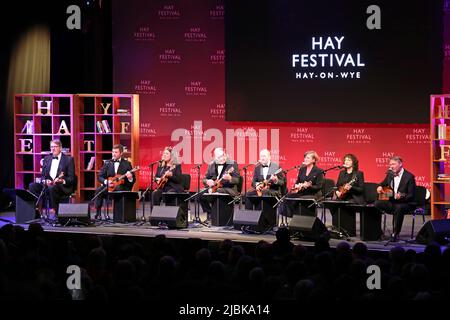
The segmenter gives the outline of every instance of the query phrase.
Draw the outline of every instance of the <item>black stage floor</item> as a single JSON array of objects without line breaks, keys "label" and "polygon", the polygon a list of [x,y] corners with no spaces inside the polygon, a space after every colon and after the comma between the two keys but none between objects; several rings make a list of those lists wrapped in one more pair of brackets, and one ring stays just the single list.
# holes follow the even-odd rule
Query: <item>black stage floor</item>
[{"label": "black stage floor", "polygon": [[[268,234],[252,234],[244,233],[239,230],[235,230],[230,227],[209,227],[199,224],[189,223],[189,228],[176,230],[170,229],[162,229],[152,226],[148,223],[131,223],[125,224],[102,221],[95,223],[88,227],[80,226],[69,226],[63,227],[42,223],[44,230],[49,232],[73,234],[87,234],[125,236],[138,237],[154,237],[163,233],[167,238],[180,239],[197,238],[209,241],[221,241],[225,239],[229,239],[236,242],[253,243],[263,240],[271,243],[276,240],[274,233]],[[387,251],[396,246],[400,246],[420,252],[424,250],[425,246],[410,241],[412,218],[411,216],[405,216],[405,220],[399,242],[391,243],[386,244],[386,241],[364,241],[370,250],[379,251]],[[15,213],[10,211],[0,213],[0,227],[7,223],[15,224]],[[330,239],[330,245],[333,249],[340,241],[347,241],[352,245],[362,240],[358,237],[352,237],[344,239]],[[422,225],[422,217],[416,217],[415,235],[419,231]],[[292,240],[296,244],[300,243],[306,246],[313,246],[314,242],[306,241]],[[388,216],[386,235],[392,230],[391,221],[391,216]],[[326,221],[327,228],[330,226],[331,216],[328,211]],[[143,213],[138,209],[136,213],[139,222]],[[357,213],[357,234],[359,234],[359,216]],[[200,219],[204,220],[205,216],[202,214]],[[431,217],[425,216],[427,222]],[[146,219],[149,220],[148,214],[146,212]],[[27,224],[22,226],[27,229]]]}]

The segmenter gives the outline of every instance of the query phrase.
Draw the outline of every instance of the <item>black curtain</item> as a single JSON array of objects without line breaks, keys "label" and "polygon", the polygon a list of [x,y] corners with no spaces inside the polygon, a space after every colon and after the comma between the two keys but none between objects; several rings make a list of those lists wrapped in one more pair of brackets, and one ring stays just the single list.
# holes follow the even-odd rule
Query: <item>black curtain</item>
[{"label": "black curtain", "polygon": [[[19,2],[10,2],[0,21],[0,37],[2,41],[2,48],[0,52],[0,118],[2,122],[0,129],[2,159],[0,168],[0,210],[4,210],[10,201],[1,191],[5,188],[14,188],[14,141],[13,126],[14,122],[7,109],[7,93],[9,65],[11,51],[15,43],[28,28],[36,24],[45,24],[51,27],[51,58],[50,93],[112,93],[112,54],[111,13],[111,0],[100,0],[81,1],[73,0],[53,1],[48,0],[23,3]],[[66,21],[69,16],[66,12],[67,7],[74,4],[81,8],[81,30],[67,30]]]}]

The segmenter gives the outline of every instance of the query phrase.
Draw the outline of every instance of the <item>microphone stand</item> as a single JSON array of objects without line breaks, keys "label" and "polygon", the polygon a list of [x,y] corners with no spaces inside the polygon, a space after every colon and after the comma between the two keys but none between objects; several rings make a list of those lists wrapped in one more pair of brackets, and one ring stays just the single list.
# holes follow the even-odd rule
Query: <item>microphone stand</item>
[{"label": "microphone stand", "polygon": [[[274,208],[276,208],[280,203],[284,202],[285,197],[286,198],[289,193],[288,191],[284,196],[281,197],[273,207]],[[286,174],[290,171],[301,168],[302,165],[297,165],[293,167],[286,170],[283,170],[282,173],[286,175]],[[286,182],[287,184],[287,180],[286,178]]]},{"label": "microphone stand", "polygon": [[89,204],[94,202],[100,195],[106,191],[107,196],[106,199],[106,220],[109,220],[109,211],[108,207],[109,201],[108,184],[107,184],[102,187],[102,188],[89,202]]},{"label": "microphone stand", "polygon": [[201,224],[205,226],[208,226],[200,220],[200,205],[198,200],[198,196],[202,195],[208,191],[208,188],[204,188],[206,189],[200,191],[200,172],[201,164],[194,167],[197,171],[197,192],[193,195],[183,201],[188,201],[193,198],[195,198],[194,209],[194,214],[193,223],[196,224]]},{"label": "microphone stand", "polygon": [[[39,195],[35,204],[35,207],[38,207],[40,202],[44,195],[48,187],[45,178],[44,181],[40,183],[44,186],[43,187]],[[44,210],[43,208],[44,204],[43,204],[40,210],[40,216],[45,222],[48,217],[48,213],[47,211],[45,216],[44,216],[42,211]]]},{"label": "microphone stand", "polygon": [[[145,201],[146,194],[150,191],[151,196],[153,192],[154,168],[154,165],[160,161],[158,161],[152,163],[148,165],[150,168],[151,174],[151,178],[149,183],[147,187],[143,193],[141,194],[142,204],[142,213],[141,222],[137,223],[137,225],[142,225],[146,223],[145,212],[145,205],[146,199]],[[150,200],[150,214],[152,213],[153,207],[153,202],[151,198]]]},{"label": "microphone stand", "polygon": [[[247,192],[247,168],[254,165],[255,166],[257,166],[259,163],[255,164],[250,164],[243,167],[242,169],[244,172],[244,191],[243,195],[246,196]],[[241,204],[243,196],[242,195],[239,198]],[[237,200],[239,200],[235,198],[233,201]],[[228,203],[231,204],[231,203],[232,202]]]}]

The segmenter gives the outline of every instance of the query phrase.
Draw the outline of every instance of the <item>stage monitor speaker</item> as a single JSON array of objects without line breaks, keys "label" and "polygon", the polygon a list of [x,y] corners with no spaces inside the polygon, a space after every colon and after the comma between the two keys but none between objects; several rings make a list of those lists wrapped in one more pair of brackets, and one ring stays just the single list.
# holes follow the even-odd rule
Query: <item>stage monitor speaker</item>
[{"label": "stage monitor speaker", "polygon": [[441,245],[449,243],[450,237],[450,219],[443,219],[441,220],[431,220],[425,223],[422,227],[418,233],[416,237],[416,242],[418,243],[427,245],[432,242],[436,242]]},{"label": "stage monitor speaker", "polygon": [[313,241],[317,240],[320,236],[324,236],[329,237],[328,231],[326,227],[321,220],[316,217],[308,216],[294,215],[291,220],[289,224],[289,229],[292,236],[298,238],[302,240],[313,240]]},{"label": "stage monitor speaker", "polygon": [[273,225],[269,225],[268,221],[265,221],[264,216],[261,210],[234,210],[233,221],[234,229],[245,231],[263,232],[267,231],[273,227]]},{"label": "stage monitor speaker", "polygon": [[89,203],[79,203],[75,204],[69,203],[60,203],[58,209],[58,221],[63,225],[71,224],[73,222],[78,222],[81,224],[86,224],[90,222],[90,212]]},{"label": "stage monitor speaker", "polygon": [[166,225],[169,228],[173,228],[177,229],[186,228],[188,227],[188,221],[186,212],[183,207],[173,206],[154,206],[150,217],[150,221],[151,225],[156,226]]}]

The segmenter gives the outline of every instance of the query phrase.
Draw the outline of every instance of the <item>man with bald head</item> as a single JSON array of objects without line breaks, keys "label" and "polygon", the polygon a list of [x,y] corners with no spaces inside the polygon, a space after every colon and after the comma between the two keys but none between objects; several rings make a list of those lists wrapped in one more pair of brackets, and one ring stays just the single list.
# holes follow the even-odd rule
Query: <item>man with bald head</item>
[{"label": "man with bald head", "polygon": [[[206,188],[214,187],[217,180],[221,179],[221,187],[217,189],[216,193],[226,193],[234,197],[238,195],[237,187],[239,183],[240,176],[238,166],[236,162],[228,158],[228,157],[223,148],[216,148],[214,151],[214,160],[209,164],[203,183]],[[200,203],[202,207],[203,211],[207,213],[207,220],[210,220],[210,216],[212,210],[210,202],[213,197],[203,196],[200,199]]]},{"label": "man with bald head", "polygon": [[281,197],[281,188],[285,183],[283,175],[281,172],[276,173],[279,169],[279,165],[271,161],[271,152],[267,149],[260,150],[260,157],[258,165],[255,168],[252,183],[253,190],[247,192],[245,204],[247,210],[252,210],[254,205],[256,209],[261,210],[261,201],[254,197],[258,194],[258,190],[264,196]]}]

